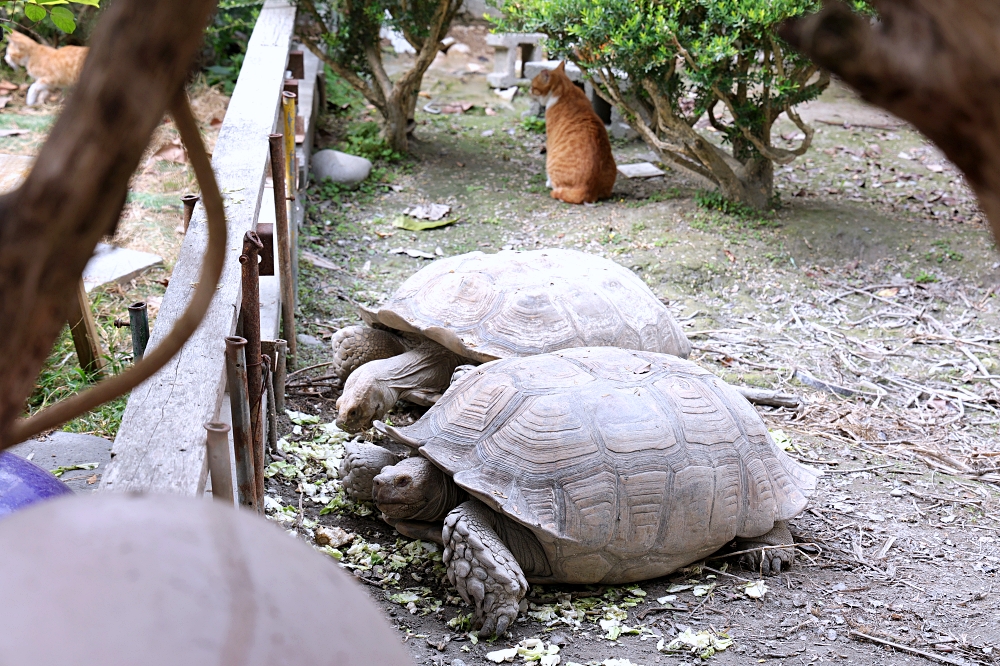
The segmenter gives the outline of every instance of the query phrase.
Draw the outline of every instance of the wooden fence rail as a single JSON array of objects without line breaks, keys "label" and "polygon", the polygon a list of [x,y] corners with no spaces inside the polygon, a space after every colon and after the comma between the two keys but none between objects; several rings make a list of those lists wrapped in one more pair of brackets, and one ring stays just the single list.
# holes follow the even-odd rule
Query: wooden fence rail
[{"label": "wooden fence rail", "polygon": [[[274,220],[274,207],[268,175],[269,133],[282,130],[279,114],[295,20],[295,6],[285,0],[266,0],[248,44],[248,50],[213,153],[213,166],[226,203],[228,230],[227,260],[215,298],[201,325],[180,353],[163,369],[131,393],[112,451],[112,460],[101,481],[101,491],[163,492],[193,496],[204,493],[208,474],[205,423],[229,420],[225,399],[225,337],[235,334],[241,299],[239,258],[244,234],[258,224]],[[150,348],[158,344],[186,308],[197,281],[207,240],[204,210],[199,203],[193,215],[149,341]],[[315,93],[320,70],[311,54],[306,52],[306,78],[300,82],[300,111],[306,130],[298,160],[308,160],[314,115],[319,100]],[[281,300],[276,276],[261,277],[262,337],[276,339]],[[293,206],[290,223],[295,228],[302,216],[302,205]]]}]

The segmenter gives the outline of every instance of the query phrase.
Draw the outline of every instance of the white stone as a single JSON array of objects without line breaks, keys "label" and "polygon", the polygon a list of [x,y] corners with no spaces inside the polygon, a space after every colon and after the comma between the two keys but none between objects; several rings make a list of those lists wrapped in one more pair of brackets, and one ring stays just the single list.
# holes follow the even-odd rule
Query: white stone
[{"label": "white stone", "polygon": [[311,159],[311,170],[317,181],[321,181],[326,178],[330,178],[333,182],[350,185],[360,183],[368,177],[372,168],[372,164],[368,159],[329,149],[316,152]]},{"label": "white stone", "polygon": [[648,162],[641,162],[636,164],[618,165],[617,170],[623,175],[628,178],[646,178],[665,175],[665,172]]}]

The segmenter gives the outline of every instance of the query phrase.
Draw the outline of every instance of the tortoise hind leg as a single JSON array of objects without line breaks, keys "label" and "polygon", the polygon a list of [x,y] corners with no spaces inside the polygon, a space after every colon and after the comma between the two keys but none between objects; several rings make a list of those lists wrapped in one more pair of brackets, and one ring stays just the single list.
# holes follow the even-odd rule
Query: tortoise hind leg
[{"label": "tortoise hind leg", "polygon": [[403,353],[407,350],[407,346],[400,337],[388,331],[356,325],[342,328],[336,332],[331,340],[331,345],[334,352],[334,359],[331,365],[334,374],[343,382],[360,366],[374,360],[389,358]]},{"label": "tortoise hind leg", "polygon": [[446,517],[442,533],[445,547],[443,557],[449,581],[456,586],[461,597],[475,608],[473,625],[479,628],[479,636],[483,638],[504,634],[517,617],[520,603],[528,590],[528,584],[520,567],[511,552],[498,535],[495,526],[496,514],[478,500],[469,500],[458,506]]},{"label": "tortoise hind leg", "polygon": [[786,523],[780,521],[775,523],[773,529],[765,534],[757,537],[738,539],[736,545],[737,550],[753,550],[742,555],[740,561],[746,568],[758,571],[765,575],[777,574],[791,566],[794,560],[793,538]]}]

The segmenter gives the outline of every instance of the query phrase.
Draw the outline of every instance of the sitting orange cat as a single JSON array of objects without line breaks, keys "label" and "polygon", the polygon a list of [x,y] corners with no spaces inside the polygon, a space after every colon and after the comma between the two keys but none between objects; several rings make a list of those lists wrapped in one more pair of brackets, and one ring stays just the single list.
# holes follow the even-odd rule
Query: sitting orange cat
[{"label": "sitting orange cat", "polygon": [[88,51],[88,47],[68,46],[57,49],[41,44],[20,33],[11,31],[8,36],[8,44],[5,59],[8,64],[15,69],[19,66],[25,67],[29,75],[36,80],[28,89],[26,102],[29,107],[44,102],[51,90],[69,87],[75,84]]},{"label": "sitting orange cat", "polygon": [[552,187],[551,197],[569,203],[591,203],[610,196],[616,179],[617,171],[606,128],[593,109],[584,92],[573,83],[565,73],[565,62],[561,62],[555,69],[542,71],[531,82],[531,95],[545,106],[548,187]]}]

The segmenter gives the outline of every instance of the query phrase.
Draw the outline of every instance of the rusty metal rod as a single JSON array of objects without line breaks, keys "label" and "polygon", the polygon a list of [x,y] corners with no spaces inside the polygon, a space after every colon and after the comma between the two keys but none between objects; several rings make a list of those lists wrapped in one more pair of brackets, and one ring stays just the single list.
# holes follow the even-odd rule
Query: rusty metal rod
[{"label": "rusty metal rod", "polygon": [[181,197],[181,200],[184,208],[183,213],[183,229],[185,233],[187,232],[193,212],[195,206],[200,199],[199,195],[192,194],[188,194]]},{"label": "rusty metal rod", "polygon": [[287,356],[288,344],[286,340],[282,339],[275,340],[275,348],[276,360],[274,372],[275,404],[277,413],[282,414],[285,410],[285,392],[287,369],[286,360]]},{"label": "rusty metal rod", "polygon": [[240,507],[261,511],[264,502],[258,502],[256,493],[254,460],[249,400],[248,395],[245,349],[247,342],[244,338],[236,336],[226,337],[226,367],[232,417],[237,489],[237,502]]},{"label": "rusty metal rod", "polygon": [[292,275],[291,244],[288,215],[288,208],[285,194],[286,188],[285,175],[280,168],[273,166],[285,164],[283,134],[270,134],[269,140],[273,190],[277,230],[279,279],[281,292],[282,318],[282,332],[288,343],[288,351],[293,358],[296,356],[295,293]]},{"label": "rusty metal rod", "polygon": [[268,356],[263,357],[265,369],[266,398],[267,410],[267,446],[266,450],[272,452],[277,449],[277,415],[274,390],[274,375],[273,364]]},{"label": "rusty metal rod", "polygon": [[212,493],[214,498],[232,505],[234,501],[232,482],[232,472],[228,434],[230,430],[230,425],[220,422],[209,422],[204,425],[207,432],[207,453],[212,485]]},{"label": "rusty metal rod", "polygon": [[130,321],[129,325],[131,334],[133,351],[133,362],[137,362],[143,359],[149,338],[148,308],[146,302],[136,302],[128,307]]},{"label": "rusty metal rod", "polygon": [[256,495],[260,500],[263,496],[263,443],[262,398],[263,390],[261,360],[259,279],[258,257],[263,245],[254,231],[246,231],[243,242],[242,253],[239,259],[242,267],[242,299],[241,303],[242,335],[246,340],[246,365],[254,458]]}]

